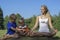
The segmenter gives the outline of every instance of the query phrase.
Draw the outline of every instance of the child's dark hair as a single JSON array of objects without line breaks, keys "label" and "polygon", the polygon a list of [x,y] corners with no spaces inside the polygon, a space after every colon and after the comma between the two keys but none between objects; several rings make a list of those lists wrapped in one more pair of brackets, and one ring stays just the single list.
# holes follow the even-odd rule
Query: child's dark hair
[{"label": "child's dark hair", "polygon": [[24,20],[23,16],[20,20]]},{"label": "child's dark hair", "polygon": [[16,19],[17,18],[15,14],[11,14],[9,18],[12,19]]}]

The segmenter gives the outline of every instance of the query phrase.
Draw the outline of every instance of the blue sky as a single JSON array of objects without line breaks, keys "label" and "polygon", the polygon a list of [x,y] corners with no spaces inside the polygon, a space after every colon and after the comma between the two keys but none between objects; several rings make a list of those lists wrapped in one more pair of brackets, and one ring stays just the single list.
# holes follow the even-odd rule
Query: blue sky
[{"label": "blue sky", "polygon": [[34,15],[40,15],[41,14],[41,10],[40,9],[41,5],[43,5],[43,4],[47,6],[51,14],[51,15],[55,15],[56,14],[57,15],[59,13],[60,9],[60,0],[0,0],[0,7],[2,8],[4,17],[7,15],[9,15],[13,13],[16,13],[14,14],[19,13],[21,13],[19,14],[25,18],[28,18]]}]

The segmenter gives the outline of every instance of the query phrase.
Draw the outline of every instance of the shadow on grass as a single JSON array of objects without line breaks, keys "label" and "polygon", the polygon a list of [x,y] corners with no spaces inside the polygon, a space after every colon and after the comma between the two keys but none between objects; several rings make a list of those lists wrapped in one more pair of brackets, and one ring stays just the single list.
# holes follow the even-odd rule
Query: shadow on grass
[{"label": "shadow on grass", "polygon": [[6,40],[60,40],[60,38],[58,37],[21,37],[19,38],[11,38]]}]

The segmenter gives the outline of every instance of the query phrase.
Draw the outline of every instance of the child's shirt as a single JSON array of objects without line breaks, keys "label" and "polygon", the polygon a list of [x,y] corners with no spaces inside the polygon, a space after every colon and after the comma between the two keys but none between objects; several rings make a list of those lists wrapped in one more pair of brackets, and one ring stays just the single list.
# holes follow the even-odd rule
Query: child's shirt
[{"label": "child's shirt", "polygon": [[21,26],[21,25],[17,27],[20,29],[22,29],[26,31],[24,32],[28,32],[30,29],[29,30],[28,25],[24,24],[26,25]]},{"label": "child's shirt", "polygon": [[19,24],[18,28],[23,29],[27,28],[27,25],[20,26]]},{"label": "child's shirt", "polygon": [[16,28],[17,26],[15,22],[8,22],[7,25],[7,34],[11,35],[15,33],[15,31],[11,29],[11,27]]}]

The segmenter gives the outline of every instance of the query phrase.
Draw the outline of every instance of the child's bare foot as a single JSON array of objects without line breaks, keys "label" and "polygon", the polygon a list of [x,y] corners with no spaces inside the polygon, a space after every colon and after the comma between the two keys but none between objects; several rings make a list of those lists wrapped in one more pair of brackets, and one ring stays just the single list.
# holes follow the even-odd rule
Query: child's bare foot
[{"label": "child's bare foot", "polygon": [[1,38],[0,38],[0,40],[5,40]]},{"label": "child's bare foot", "polygon": [[0,40],[2,40],[1,37]]},{"label": "child's bare foot", "polygon": [[3,40],[1,37],[0,40]]}]

